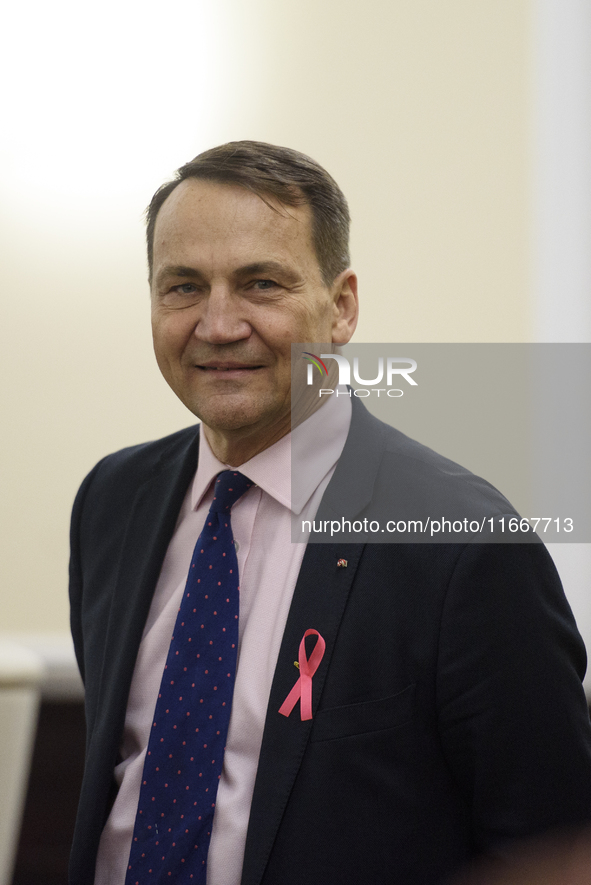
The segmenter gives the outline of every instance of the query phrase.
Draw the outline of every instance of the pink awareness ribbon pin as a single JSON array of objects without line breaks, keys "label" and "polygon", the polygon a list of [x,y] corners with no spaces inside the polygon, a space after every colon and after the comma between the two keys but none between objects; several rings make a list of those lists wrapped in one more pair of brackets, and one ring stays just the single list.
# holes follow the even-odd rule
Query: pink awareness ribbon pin
[{"label": "pink awareness ribbon pin", "polygon": [[[300,702],[301,721],[312,719],[312,678],[322,660],[325,650],[325,641],[318,631],[314,629],[307,629],[300,643],[298,656],[300,676],[280,708],[278,712],[288,718],[299,698]],[[317,640],[309,659],[306,657],[305,638],[311,635],[317,635]]]}]

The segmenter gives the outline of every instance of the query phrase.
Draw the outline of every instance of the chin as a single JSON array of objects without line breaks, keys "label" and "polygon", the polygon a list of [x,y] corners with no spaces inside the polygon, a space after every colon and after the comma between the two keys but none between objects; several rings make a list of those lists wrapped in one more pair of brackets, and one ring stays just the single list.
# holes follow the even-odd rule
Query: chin
[{"label": "chin", "polygon": [[184,400],[186,406],[207,426],[214,431],[235,431],[258,424],[273,409],[265,408],[263,397],[256,398],[231,395],[211,398],[208,402],[191,403]]}]

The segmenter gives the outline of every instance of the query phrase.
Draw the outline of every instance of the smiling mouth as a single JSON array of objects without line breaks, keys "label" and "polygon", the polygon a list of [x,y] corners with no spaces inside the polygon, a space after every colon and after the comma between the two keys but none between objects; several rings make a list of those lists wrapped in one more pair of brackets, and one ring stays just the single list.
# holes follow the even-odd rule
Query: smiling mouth
[{"label": "smiling mouth", "polygon": [[201,365],[197,364],[194,368],[207,372],[212,372],[220,374],[229,373],[250,371],[264,368],[264,365],[237,365],[215,366]]}]

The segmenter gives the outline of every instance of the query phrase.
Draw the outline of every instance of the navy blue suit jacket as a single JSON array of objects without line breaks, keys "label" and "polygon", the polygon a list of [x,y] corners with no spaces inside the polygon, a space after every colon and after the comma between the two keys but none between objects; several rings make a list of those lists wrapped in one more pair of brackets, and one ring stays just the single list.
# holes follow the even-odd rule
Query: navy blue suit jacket
[{"label": "navy blue suit jacket", "polygon": [[[549,555],[541,544],[387,544],[344,543],[308,545],[296,586],[271,690],[246,843],[242,885],[435,885],[477,853],[497,853],[514,840],[591,819],[591,730],[581,682],[585,667],[585,651]],[[92,885],[99,838],[113,799],[113,777],[136,655],[162,562],[198,458],[199,430],[191,427],[159,441],[124,450],[102,460],[83,482],[73,510],[71,574],[72,627],[78,660],[86,686],[87,760],[71,861],[70,885]],[[321,505],[319,516],[368,514],[373,498],[396,495],[402,489],[457,489],[458,501],[476,501],[484,514],[504,513],[509,505],[492,487],[375,419],[356,401],[348,442]],[[313,680],[313,719],[301,721],[298,704],[288,719],[277,712],[298,676],[294,666],[301,637],[309,627],[321,632],[327,649]]]}]

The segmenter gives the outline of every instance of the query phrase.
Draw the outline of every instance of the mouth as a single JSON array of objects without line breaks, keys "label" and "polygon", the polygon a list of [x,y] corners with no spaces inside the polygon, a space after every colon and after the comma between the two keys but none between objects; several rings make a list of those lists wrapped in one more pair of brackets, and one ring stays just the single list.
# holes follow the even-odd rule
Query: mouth
[{"label": "mouth", "polygon": [[227,362],[217,362],[208,364],[195,364],[195,368],[202,372],[222,377],[240,377],[265,368],[265,365],[256,365]]}]

